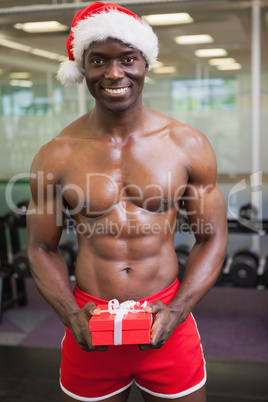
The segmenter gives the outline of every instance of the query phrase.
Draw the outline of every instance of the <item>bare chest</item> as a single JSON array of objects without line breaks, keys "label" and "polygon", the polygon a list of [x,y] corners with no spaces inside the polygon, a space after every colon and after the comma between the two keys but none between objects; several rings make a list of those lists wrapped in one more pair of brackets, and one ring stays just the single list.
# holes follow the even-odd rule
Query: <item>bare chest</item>
[{"label": "bare chest", "polygon": [[76,209],[84,215],[95,217],[108,212],[119,203],[129,204],[134,208],[140,208],[154,212],[164,212],[179,202],[179,200],[184,192],[187,184],[187,174],[183,158],[179,158],[179,154],[170,144],[151,144],[147,143],[125,147],[119,147],[107,145],[103,146],[94,146],[76,147],[66,164],[66,169],[63,175],[61,186],[63,197],[72,209]]}]

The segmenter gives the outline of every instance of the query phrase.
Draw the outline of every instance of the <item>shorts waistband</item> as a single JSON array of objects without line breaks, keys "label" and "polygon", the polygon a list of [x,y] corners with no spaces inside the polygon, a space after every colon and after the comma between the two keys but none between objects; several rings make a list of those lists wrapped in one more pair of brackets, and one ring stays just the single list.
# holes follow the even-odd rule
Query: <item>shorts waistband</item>
[{"label": "shorts waistband", "polygon": [[[166,305],[170,303],[174,297],[178,289],[180,284],[177,278],[176,278],[174,282],[166,288],[157,293],[147,297],[143,299],[137,300],[142,303],[146,300],[148,303],[152,303],[158,300],[162,301]],[[77,284],[75,284],[74,290],[73,292],[79,307],[83,307],[86,303],[90,301],[96,304],[97,305],[103,304],[107,304],[108,300],[97,298],[88,294],[84,292],[78,288]]]}]

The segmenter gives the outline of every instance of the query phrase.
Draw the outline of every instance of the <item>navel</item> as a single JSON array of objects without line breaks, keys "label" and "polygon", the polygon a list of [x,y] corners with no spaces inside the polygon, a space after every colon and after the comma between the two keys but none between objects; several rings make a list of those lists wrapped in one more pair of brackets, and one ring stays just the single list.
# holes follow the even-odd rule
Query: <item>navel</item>
[{"label": "navel", "polygon": [[122,271],[126,273],[127,274],[129,274],[132,270],[132,268],[131,267],[127,267],[122,270]]}]

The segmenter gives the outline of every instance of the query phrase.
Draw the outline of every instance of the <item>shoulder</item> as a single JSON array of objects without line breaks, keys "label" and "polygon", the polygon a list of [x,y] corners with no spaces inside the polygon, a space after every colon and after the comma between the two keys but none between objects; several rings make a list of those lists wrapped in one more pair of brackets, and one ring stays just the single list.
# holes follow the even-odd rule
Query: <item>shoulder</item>
[{"label": "shoulder", "polygon": [[149,109],[149,113],[150,121],[154,127],[155,131],[161,130],[168,133],[169,138],[174,144],[177,148],[187,154],[197,153],[201,157],[203,152],[211,151],[210,152],[213,156],[214,153],[210,143],[207,138],[202,132],[197,129],[190,126],[171,117],[165,115],[159,112]]},{"label": "shoulder", "polygon": [[178,150],[178,154],[183,155],[183,160],[188,173],[189,179],[193,181],[198,181],[201,179],[206,182],[206,178],[212,182],[216,181],[217,171],[217,164],[214,151],[207,137],[200,131],[186,124],[183,124],[175,121],[172,122],[172,126],[170,132],[170,139]]},{"label": "shoulder", "polygon": [[80,136],[77,134],[81,134],[81,130],[85,125],[86,114],[71,123],[62,130],[57,136],[47,143],[42,146],[36,154],[33,160],[32,169],[36,169],[37,168],[46,170],[49,169],[56,170],[63,166],[66,162],[66,158],[71,155],[71,152],[75,143]]},{"label": "shoulder", "polygon": [[163,131],[164,129],[169,135],[170,139],[179,145],[188,144],[195,145],[200,144],[207,141],[206,136],[198,130],[182,122],[171,117],[154,110],[147,108],[147,111],[149,118],[150,123],[153,129],[157,128]]},{"label": "shoulder", "polygon": [[42,146],[38,151],[34,157],[31,167],[31,173],[33,178],[37,173],[45,176],[49,175],[54,177],[56,181],[57,181],[66,161],[66,157],[70,152],[71,148],[71,144],[67,141],[60,137],[56,137],[50,141]]},{"label": "shoulder", "polygon": [[177,121],[173,119],[172,125],[170,133],[170,137],[173,142],[179,146],[182,147],[184,152],[191,154],[196,153],[201,156],[203,152],[209,149],[213,152],[211,145],[208,140],[206,136],[200,131],[186,124]]}]

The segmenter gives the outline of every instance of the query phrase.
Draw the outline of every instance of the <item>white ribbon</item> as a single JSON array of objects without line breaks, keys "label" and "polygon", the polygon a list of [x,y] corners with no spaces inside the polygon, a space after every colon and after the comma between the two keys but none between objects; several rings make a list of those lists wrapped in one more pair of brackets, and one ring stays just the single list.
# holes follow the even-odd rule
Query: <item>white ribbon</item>
[{"label": "white ribbon", "polygon": [[[134,300],[130,300],[123,302],[122,301],[121,305],[117,299],[113,299],[108,302],[108,310],[102,310],[102,312],[108,312],[111,314],[116,314],[114,322],[114,345],[121,345],[122,343],[122,324],[123,316],[126,314],[130,313],[134,313],[145,312],[144,309],[147,305],[147,301],[145,301],[141,306],[141,302],[135,302]],[[135,306],[140,306],[140,310],[135,310]]]}]

